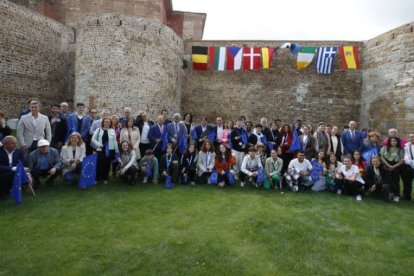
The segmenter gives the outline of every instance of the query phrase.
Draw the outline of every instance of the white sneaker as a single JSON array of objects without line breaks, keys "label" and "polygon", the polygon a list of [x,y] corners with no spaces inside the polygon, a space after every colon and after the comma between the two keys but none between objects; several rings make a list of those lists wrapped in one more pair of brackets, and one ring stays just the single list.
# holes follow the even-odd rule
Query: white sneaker
[{"label": "white sneaker", "polygon": [[357,195],[356,198],[357,201],[362,201],[362,197],[359,195]]},{"label": "white sneaker", "polygon": [[341,189],[338,189],[337,191],[337,195],[341,195],[342,193]]},{"label": "white sneaker", "polygon": [[241,187],[244,187],[245,185],[244,181],[243,183],[242,181],[240,184]]},{"label": "white sneaker", "polygon": [[298,186],[294,186],[294,191],[297,192],[298,192],[299,189]]},{"label": "white sneaker", "polygon": [[190,184],[191,186],[195,186],[196,185],[194,181],[191,181]]},{"label": "white sneaker", "polygon": [[105,180],[103,182],[104,185],[108,184],[108,182],[109,181]]},{"label": "white sneaker", "polygon": [[255,187],[258,188],[259,188],[259,186],[256,182],[255,184]]},{"label": "white sneaker", "polygon": [[143,182],[145,185],[148,181],[148,178],[146,177],[144,177]]},{"label": "white sneaker", "polygon": [[394,202],[399,202],[400,200],[401,199],[397,196],[394,196],[393,199]]}]

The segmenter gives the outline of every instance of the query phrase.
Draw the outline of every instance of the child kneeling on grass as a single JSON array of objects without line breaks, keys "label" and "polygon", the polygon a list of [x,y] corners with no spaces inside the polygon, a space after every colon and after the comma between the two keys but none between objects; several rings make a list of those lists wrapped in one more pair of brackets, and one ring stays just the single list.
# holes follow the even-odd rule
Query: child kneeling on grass
[{"label": "child kneeling on grass", "polygon": [[152,149],[147,149],[145,152],[145,156],[140,160],[139,165],[140,171],[144,174],[144,178],[143,183],[148,183],[146,182],[150,181],[154,184],[158,184],[159,174],[159,168],[158,159],[155,157]]},{"label": "child kneeling on grass", "polygon": [[160,162],[160,167],[161,177],[164,178],[167,176],[171,176],[171,182],[172,184],[176,184],[178,183],[179,173],[179,167],[178,156],[174,153],[173,152],[173,148],[171,143],[167,143],[166,153],[161,158]]}]

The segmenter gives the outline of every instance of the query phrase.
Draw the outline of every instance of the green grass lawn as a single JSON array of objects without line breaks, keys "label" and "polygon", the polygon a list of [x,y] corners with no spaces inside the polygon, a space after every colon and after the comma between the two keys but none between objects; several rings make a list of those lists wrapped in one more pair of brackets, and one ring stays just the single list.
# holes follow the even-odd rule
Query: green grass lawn
[{"label": "green grass lawn", "polygon": [[387,275],[413,275],[414,259],[414,202],[388,203],[373,199],[365,199],[358,203],[354,197],[338,196],[333,194],[305,192],[296,194],[272,190],[267,191],[250,187],[233,187],[222,189],[209,186],[180,186],[168,191],[161,186],[143,185],[129,186],[113,181],[105,186],[101,184],[88,190],[79,190],[75,187],[59,184],[54,188],[40,187],[36,197],[24,193],[22,206],[16,206],[12,200],[0,202],[0,275],[87,275],[104,274],[163,275]]}]

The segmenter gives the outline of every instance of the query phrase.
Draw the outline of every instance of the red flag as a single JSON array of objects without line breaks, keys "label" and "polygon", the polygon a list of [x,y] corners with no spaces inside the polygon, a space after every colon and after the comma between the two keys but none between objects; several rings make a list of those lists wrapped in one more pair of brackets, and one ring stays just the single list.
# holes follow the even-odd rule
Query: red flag
[{"label": "red flag", "polygon": [[210,69],[213,70],[214,70],[214,63],[215,51],[215,47],[213,46],[211,47],[209,47],[209,61]]},{"label": "red flag", "polygon": [[244,47],[243,50],[243,66],[244,70],[259,70],[260,68],[261,54],[261,49],[258,47]]}]

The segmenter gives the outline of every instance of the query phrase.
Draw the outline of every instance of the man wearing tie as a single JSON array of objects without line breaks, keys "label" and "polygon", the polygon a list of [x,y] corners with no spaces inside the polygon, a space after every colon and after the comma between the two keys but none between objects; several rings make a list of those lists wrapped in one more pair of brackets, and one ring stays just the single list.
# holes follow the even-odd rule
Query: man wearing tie
[{"label": "man wearing tie", "polygon": [[185,124],[180,123],[181,117],[180,113],[175,113],[173,116],[173,122],[172,122],[167,125],[168,133],[169,139],[168,137],[169,142],[173,144],[173,149],[177,155],[179,157],[180,157],[180,153],[178,149],[177,151],[176,148],[182,136],[186,136],[186,129],[184,125]]},{"label": "man wearing tie", "polygon": [[164,118],[161,114],[157,117],[156,124],[152,126],[151,125],[148,135],[148,137],[150,141],[151,147],[157,159],[160,159],[162,154],[162,147],[163,145],[162,136],[165,130],[166,132],[166,126],[164,126]]},{"label": "man wearing tie", "polygon": [[342,135],[342,140],[344,151],[344,155],[349,154],[353,155],[354,151],[362,152],[364,147],[364,137],[362,132],[357,130],[356,129],[356,122],[354,121],[350,121],[349,124],[349,129],[348,131],[344,131]]}]

